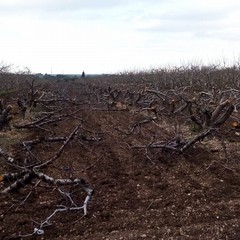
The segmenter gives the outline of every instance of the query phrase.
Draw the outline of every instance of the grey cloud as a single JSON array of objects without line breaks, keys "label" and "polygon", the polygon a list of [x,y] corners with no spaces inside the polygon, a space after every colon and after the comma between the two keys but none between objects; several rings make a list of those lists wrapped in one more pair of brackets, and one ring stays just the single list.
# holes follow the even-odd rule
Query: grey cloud
[{"label": "grey cloud", "polygon": [[88,21],[95,22],[99,24],[103,23],[124,22],[129,25],[131,24],[136,15],[142,12],[146,12],[145,8],[152,7],[166,2],[170,2],[175,0],[108,0],[56,0],[58,1],[50,0],[20,0],[0,0],[0,17],[13,18],[15,19],[20,18],[25,18],[29,19],[36,18],[42,21],[54,20],[59,21]]},{"label": "grey cloud", "polygon": [[138,30],[143,31],[162,34],[166,33],[167,34],[171,33],[176,34],[181,32],[186,34],[190,34],[196,37],[220,37],[220,38],[224,36],[223,32],[227,30],[231,27],[229,22],[227,21],[229,17],[236,10],[232,7],[227,7],[221,8],[221,6],[216,6],[214,9],[200,8],[195,7],[182,9],[178,10],[168,9],[168,11],[163,12],[159,14],[151,15],[152,14],[142,16],[143,27],[139,27]]}]

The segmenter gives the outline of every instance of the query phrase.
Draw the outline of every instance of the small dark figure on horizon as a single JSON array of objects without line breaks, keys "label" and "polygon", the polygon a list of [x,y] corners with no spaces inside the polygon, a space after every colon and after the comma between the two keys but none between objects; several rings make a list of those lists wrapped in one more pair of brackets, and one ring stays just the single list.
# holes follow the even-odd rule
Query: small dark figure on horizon
[{"label": "small dark figure on horizon", "polygon": [[81,77],[81,78],[85,78],[85,72],[83,70]]}]

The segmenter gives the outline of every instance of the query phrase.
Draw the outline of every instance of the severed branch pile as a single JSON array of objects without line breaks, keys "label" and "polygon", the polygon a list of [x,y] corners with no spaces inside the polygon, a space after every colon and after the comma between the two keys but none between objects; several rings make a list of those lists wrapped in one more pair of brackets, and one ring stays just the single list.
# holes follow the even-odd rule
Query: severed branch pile
[{"label": "severed branch pile", "polygon": [[[164,119],[168,118],[171,119],[179,124],[181,123],[190,126],[190,131],[198,134],[187,140],[174,136],[172,140],[165,142],[157,143],[153,141],[147,145],[130,146],[130,148],[141,148],[146,149],[160,148],[164,151],[173,152],[180,154],[182,154],[196,143],[206,139],[207,136],[221,134],[224,125],[227,122],[231,123],[234,112],[237,112],[237,107],[239,104],[240,95],[238,90],[234,89],[222,90],[214,88],[201,91],[195,91],[194,86],[188,85],[177,88],[167,89],[159,91],[157,88],[151,89],[145,85],[144,89],[140,91],[125,89],[117,90],[109,87],[104,96],[106,96],[108,100],[108,110],[122,110],[129,111],[133,115],[137,115],[143,117],[132,125],[127,132],[117,127],[114,129],[127,136],[135,134],[137,129],[141,129],[142,125],[147,125],[153,123],[157,125],[161,125],[161,117]],[[240,126],[236,121],[234,124],[238,127]]]},{"label": "severed branch pile", "polygon": [[174,137],[174,139],[165,143],[160,144],[156,143],[153,142],[146,146],[134,146],[130,148],[143,148],[147,149],[152,148],[160,148],[163,150],[171,151],[180,154],[184,153],[184,152],[196,143],[203,140],[208,136],[213,134],[217,131],[220,131],[220,127],[229,119],[234,110],[234,106],[232,102],[227,99],[228,100],[222,101],[220,102],[213,112],[208,112],[202,111],[202,116],[195,116],[193,113],[191,106],[189,107],[190,117],[191,121],[199,126],[199,128],[201,132],[192,138],[188,140],[181,140],[180,137]]},{"label": "severed branch pile", "polygon": [[[0,161],[3,162],[3,168],[6,172],[0,173],[1,193],[5,195],[14,192],[19,192],[22,188],[31,189],[23,203],[27,200],[35,188],[42,185],[40,183],[45,187],[51,186],[55,189],[57,189],[59,194],[67,199],[64,204],[57,205],[54,211],[46,219],[39,223],[34,222],[38,225],[31,234],[23,235],[19,235],[16,237],[25,237],[44,234],[44,227],[51,225],[50,221],[56,213],[70,211],[83,211],[83,216],[87,215],[87,210],[88,204],[93,194],[93,189],[83,178],[75,177],[71,174],[58,177],[57,175],[51,176],[52,169],[57,167],[56,161],[60,158],[62,154],[71,141],[78,140],[81,136],[78,132],[82,122],[81,118],[75,116],[80,110],[75,106],[80,104],[78,100],[70,98],[67,93],[61,94],[57,91],[43,91],[36,88],[34,79],[26,83],[30,89],[27,94],[23,93],[16,98],[12,98],[11,103],[14,106],[6,105],[4,101],[0,99],[0,131],[11,129],[10,122],[13,128],[12,134],[28,130],[38,134],[37,139],[29,140],[21,142],[25,156],[10,156],[0,145]],[[70,118],[80,122],[70,133],[68,136],[55,136],[55,130],[59,123]],[[57,151],[48,159],[43,160],[38,157],[36,146],[42,144],[50,146],[50,144],[57,142],[61,145]],[[86,195],[84,199],[76,193],[82,194],[82,190]],[[86,136],[84,140],[94,141]],[[72,193],[71,189],[77,190]]]},{"label": "severed branch pile", "polygon": [[[20,166],[15,159],[8,154],[4,152],[2,148],[0,148],[0,156],[2,156],[8,164],[19,170],[14,173],[8,173],[0,175],[0,181],[11,184],[4,189],[0,193],[5,194],[16,191],[26,186],[36,180],[44,182],[50,185],[56,186],[59,190],[60,193],[66,196],[70,199],[72,199],[69,193],[59,189],[60,186],[66,186],[68,185],[78,187],[82,189],[86,192],[86,196],[82,206],[79,206],[71,200],[71,205],[69,206],[62,205],[55,210],[46,220],[39,224],[38,228],[35,228],[33,233],[26,236],[31,236],[35,234],[44,234],[43,228],[50,225],[50,220],[57,212],[70,211],[74,211],[83,210],[84,216],[87,214],[87,207],[88,203],[92,196],[93,190],[87,182],[81,178],[62,178],[56,179],[48,175],[43,172],[46,168],[54,163],[61,155],[66,147],[74,138],[77,133],[81,123],[74,128],[67,138],[56,139],[59,141],[64,141],[62,145],[56,153],[49,160],[42,162],[38,162],[30,166]],[[31,141],[27,144],[36,144],[38,141]],[[19,237],[26,237],[22,235]]]}]

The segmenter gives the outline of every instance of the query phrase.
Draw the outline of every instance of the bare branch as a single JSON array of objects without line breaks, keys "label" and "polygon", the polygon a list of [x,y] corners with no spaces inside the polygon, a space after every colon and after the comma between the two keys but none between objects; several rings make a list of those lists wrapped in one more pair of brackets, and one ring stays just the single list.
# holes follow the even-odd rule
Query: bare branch
[{"label": "bare branch", "polygon": [[58,151],[52,158],[45,162],[39,165],[37,165],[33,168],[36,169],[40,169],[45,168],[49,165],[53,163],[54,161],[60,157],[63,151],[68,144],[72,139],[78,130],[81,125],[81,122],[72,132],[68,137],[64,143]]}]

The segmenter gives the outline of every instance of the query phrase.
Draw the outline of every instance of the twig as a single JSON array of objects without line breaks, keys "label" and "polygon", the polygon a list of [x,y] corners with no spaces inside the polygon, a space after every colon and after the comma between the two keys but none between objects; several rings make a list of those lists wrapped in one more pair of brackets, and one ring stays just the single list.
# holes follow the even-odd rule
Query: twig
[{"label": "twig", "polygon": [[77,206],[73,200],[70,193],[68,192],[62,191],[59,187],[58,190],[63,196],[68,198],[70,201],[72,206],[76,207]]}]

